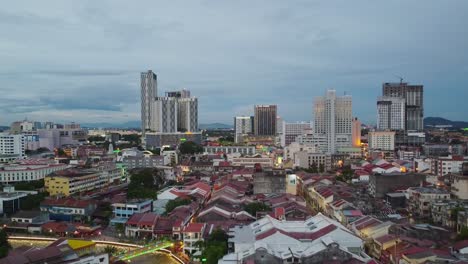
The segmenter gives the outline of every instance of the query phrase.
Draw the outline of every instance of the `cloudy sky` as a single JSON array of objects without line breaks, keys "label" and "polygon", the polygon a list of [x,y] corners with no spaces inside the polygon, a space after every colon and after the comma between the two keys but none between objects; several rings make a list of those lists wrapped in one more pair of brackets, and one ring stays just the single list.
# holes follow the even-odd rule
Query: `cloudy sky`
[{"label": "cloudy sky", "polygon": [[252,114],[254,104],[279,104],[279,115],[290,121],[312,119],[312,99],[329,88],[335,88],[338,94],[348,93],[353,96],[353,113],[366,122],[375,123],[376,98],[381,92],[382,82],[399,80],[397,76],[403,76],[407,82],[425,85],[425,115],[443,117],[456,120],[468,120],[468,0],[434,1],[421,0],[369,1],[287,1],[281,0],[191,1],[38,1],[10,1],[0,6],[0,124],[8,125],[12,121],[25,118],[46,121],[109,122],[116,123],[139,119],[139,72],[152,69],[158,74],[160,94],[167,90],[186,88],[199,97],[200,123],[219,122],[231,123],[233,115]]}]

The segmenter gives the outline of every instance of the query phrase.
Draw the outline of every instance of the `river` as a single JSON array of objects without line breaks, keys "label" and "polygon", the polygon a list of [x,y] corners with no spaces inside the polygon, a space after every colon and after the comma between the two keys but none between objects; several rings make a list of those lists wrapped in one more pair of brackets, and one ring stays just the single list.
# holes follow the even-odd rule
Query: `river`
[{"label": "river", "polygon": [[[129,263],[134,264],[167,264],[165,263],[172,264],[178,264],[178,262],[171,258],[168,254],[162,253],[152,253],[154,254],[150,254],[142,256],[132,259]],[[20,241],[16,240],[14,241],[9,241],[13,248],[16,248],[22,246],[32,246],[36,247],[41,248],[45,247],[51,243],[52,242],[36,241],[28,241],[24,240]],[[95,246],[99,249],[102,249],[106,246],[100,245]]]}]

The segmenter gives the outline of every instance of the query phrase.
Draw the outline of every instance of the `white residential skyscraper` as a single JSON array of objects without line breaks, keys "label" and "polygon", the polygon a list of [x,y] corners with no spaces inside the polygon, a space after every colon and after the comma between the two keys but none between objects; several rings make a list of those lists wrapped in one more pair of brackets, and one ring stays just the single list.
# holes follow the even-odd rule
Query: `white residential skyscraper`
[{"label": "white residential skyscraper", "polygon": [[198,131],[198,98],[194,97],[190,97],[188,98],[181,98],[177,99],[178,105],[178,130],[182,132],[190,131],[191,132]]},{"label": "white residential skyscraper", "polygon": [[405,99],[396,97],[379,97],[377,101],[377,130],[405,130]]},{"label": "white residential skyscraper", "polygon": [[144,135],[147,130],[151,130],[152,125],[151,123],[153,119],[152,115],[153,111],[154,101],[157,96],[157,75],[150,70],[146,72],[141,72],[141,110],[142,132]]},{"label": "white residential skyscraper", "polygon": [[178,107],[176,98],[170,97],[157,97],[153,103],[152,109],[153,109],[151,125],[150,130],[154,132],[168,133],[172,133],[177,132],[178,114]]},{"label": "white residential skyscraper", "polygon": [[347,95],[343,96],[336,96],[336,90],[328,90],[325,96],[315,98],[314,105],[314,129],[316,134],[324,134],[327,138],[327,153],[336,153],[337,148],[348,147],[352,146],[352,97]]},{"label": "white residential skyscraper", "polygon": [[236,143],[240,143],[241,142],[244,135],[251,134],[255,131],[253,131],[254,123],[254,118],[251,116],[239,116],[234,118],[235,137],[235,141]]}]

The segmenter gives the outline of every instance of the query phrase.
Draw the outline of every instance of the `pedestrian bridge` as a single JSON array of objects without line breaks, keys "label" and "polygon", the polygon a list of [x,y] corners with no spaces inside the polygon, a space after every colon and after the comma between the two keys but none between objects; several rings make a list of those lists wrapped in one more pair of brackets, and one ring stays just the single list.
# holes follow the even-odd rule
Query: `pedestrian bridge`
[{"label": "pedestrian bridge", "polygon": [[151,243],[143,247],[132,250],[116,256],[117,259],[127,261],[125,260],[130,260],[137,257],[144,255],[153,253],[157,251],[160,251],[173,246],[173,243],[169,241],[158,241],[160,242]]}]

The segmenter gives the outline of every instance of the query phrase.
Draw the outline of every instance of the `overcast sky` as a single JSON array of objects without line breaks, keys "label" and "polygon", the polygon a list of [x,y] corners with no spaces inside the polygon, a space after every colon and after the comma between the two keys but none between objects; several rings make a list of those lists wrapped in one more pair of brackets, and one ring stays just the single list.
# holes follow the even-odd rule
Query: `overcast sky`
[{"label": "overcast sky", "polygon": [[340,94],[352,94],[354,115],[367,122],[376,123],[376,97],[381,94],[382,82],[399,80],[397,75],[414,84],[423,84],[425,89],[425,116],[439,116],[455,120],[468,120],[468,0],[434,1],[377,1],[373,0],[363,1],[287,1],[281,0],[191,1],[39,1],[8,1],[0,6],[0,124],[8,125],[12,121],[25,118],[43,121],[109,122],[116,123],[140,119],[140,72],[151,69],[158,74],[160,95],[167,90],[186,88],[199,98],[200,123],[217,122],[231,123],[233,115],[252,114],[254,104],[278,104],[279,114],[286,120],[312,120],[312,98],[324,93],[326,89],[333,88]]}]

